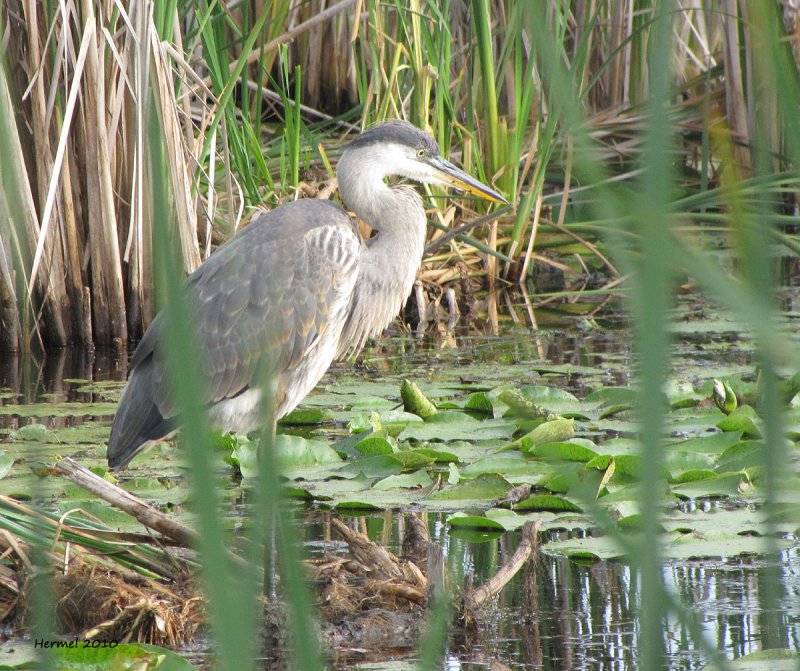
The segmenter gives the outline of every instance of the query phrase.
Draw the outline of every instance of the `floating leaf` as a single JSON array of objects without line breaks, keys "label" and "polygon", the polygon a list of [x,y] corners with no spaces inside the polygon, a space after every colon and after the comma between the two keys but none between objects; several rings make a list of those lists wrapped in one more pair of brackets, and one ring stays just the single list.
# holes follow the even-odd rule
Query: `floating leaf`
[{"label": "floating leaf", "polygon": [[273,449],[280,465],[284,467],[304,467],[318,465],[338,464],[342,461],[338,454],[326,443],[318,440],[311,440],[299,436],[283,435],[277,435],[274,440]]},{"label": "floating leaf", "polygon": [[422,424],[423,420],[415,414],[396,409],[384,411],[380,413],[380,423],[389,436],[395,438],[411,423]]},{"label": "floating leaf", "polygon": [[673,492],[690,498],[728,496],[733,496],[739,494],[739,488],[742,478],[741,473],[726,473],[722,474],[717,474],[715,477],[689,481],[679,484],[673,485]]},{"label": "floating leaf", "polygon": [[394,445],[387,439],[385,431],[381,431],[372,433],[354,445],[355,450],[364,455],[379,455],[392,454],[396,449]]},{"label": "floating leaf", "polygon": [[502,474],[508,477],[512,477],[524,474],[532,474],[536,475],[550,472],[554,466],[531,461],[518,452],[502,452],[492,454],[462,467],[460,473],[463,478],[473,478],[483,474]]},{"label": "floating leaf", "polygon": [[582,512],[581,508],[565,498],[548,494],[541,494],[530,497],[514,506],[514,511],[539,511],[562,512]]},{"label": "floating leaf", "polygon": [[557,554],[566,556],[581,563],[602,560],[621,558],[625,555],[615,540],[608,537],[596,537],[588,536],[581,538],[573,538],[551,541],[542,545],[542,550],[550,554]]},{"label": "floating leaf", "polygon": [[669,449],[678,449],[685,452],[695,452],[707,454],[719,454],[729,447],[741,441],[742,431],[722,431],[708,435],[690,438],[682,441],[671,443],[666,446]]},{"label": "floating leaf", "polygon": [[458,462],[459,460],[458,456],[453,453],[440,450],[425,448],[415,448],[413,452],[424,455],[431,458],[435,463],[447,463]]},{"label": "floating leaf", "polygon": [[510,483],[499,475],[487,474],[478,477],[472,480],[467,480],[433,493],[428,498],[432,500],[481,500],[487,503],[501,498],[513,487]]},{"label": "floating leaf", "polygon": [[557,415],[542,407],[536,404],[531,398],[524,395],[519,391],[515,389],[504,389],[498,396],[499,400],[506,404],[509,408],[509,412],[511,415],[527,419],[540,419],[546,421],[557,418]]},{"label": "floating leaf", "polygon": [[584,401],[588,402],[600,404],[601,408],[600,418],[611,416],[616,413],[630,409],[635,405],[638,394],[634,389],[623,387],[604,387],[590,393]]},{"label": "floating leaf", "polygon": [[516,425],[513,421],[501,419],[490,419],[483,421],[479,421],[465,413],[442,411],[429,421],[413,423],[405,427],[399,436],[400,440],[408,440],[429,441],[433,440],[448,441],[464,440],[471,441],[486,439],[507,439],[511,437],[516,429]]},{"label": "floating leaf", "polygon": [[512,450],[517,449],[528,452],[535,444],[566,441],[574,436],[574,419],[557,418],[553,420],[542,422],[522,437],[515,440],[503,448],[505,450]]},{"label": "floating leaf", "polygon": [[766,447],[761,441],[742,441],[728,448],[721,454],[716,463],[716,469],[718,473],[729,471],[738,471],[751,467],[763,465],[766,457],[765,453]]},{"label": "floating leaf", "polygon": [[382,427],[378,413],[373,411],[369,413],[357,413],[348,423],[348,430],[352,433],[360,433],[368,431],[378,431],[382,429]]},{"label": "floating leaf", "polygon": [[382,508],[373,504],[359,501],[343,501],[335,505],[335,508],[338,512],[349,513],[373,512],[382,510]]},{"label": "floating leaf", "polygon": [[[637,477],[640,472],[641,466],[641,459],[638,455],[624,454],[616,455],[600,455],[587,463],[586,467],[590,469],[606,470],[613,460],[615,472],[634,477]],[[670,475],[665,472],[665,476]]]},{"label": "floating leaf", "polygon": [[380,490],[398,489],[403,488],[407,489],[412,488],[428,487],[433,484],[433,480],[426,470],[418,470],[414,472],[388,476],[380,480],[373,485],[373,489]]},{"label": "floating leaf", "polygon": [[494,412],[494,406],[489,396],[484,392],[475,392],[468,397],[465,403],[464,408],[475,413],[479,413],[484,415],[493,416]]},{"label": "floating leaf", "polygon": [[98,671],[102,669],[134,669],[144,671],[155,668],[159,671],[192,671],[196,668],[177,653],[157,646],[144,644],[119,644],[111,646],[84,646],[81,640],[62,641],[62,646],[53,646],[52,653],[54,668],[75,671]]},{"label": "floating leaf", "polygon": [[332,420],[334,416],[332,411],[326,408],[318,407],[301,407],[294,410],[280,419],[278,424],[285,425],[313,425]]},{"label": "floating leaf", "polygon": [[0,405],[0,415],[13,415],[21,417],[58,417],[113,416],[116,410],[117,403],[95,403],[63,402],[61,403],[41,403],[22,405],[13,404],[5,405]]},{"label": "floating leaf", "polygon": [[420,417],[424,420],[428,419],[438,412],[436,406],[425,396],[414,382],[404,379],[400,390],[404,408],[405,411],[410,412]]},{"label": "floating leaf", "polygon": [[9,437],[15,441],[48,442],[56,442],[54,433],[44,425],[35,423],[20,427],[19,429],[12,431]]},{"label": "floating leaf", "polygon": [[588,462],[593,458],[598,456],[596,452],[582,445],[571,442],[546,442],[548,443],[534,444],[525,452],[530,456],[541,459],[552,459],[566,461]]},{"label": "floating leaf", "polygon": [[717,423],[716,427],[723,431],[739,431],[748,436],[757,437],[761,435],[757,424],[761,421],[753,407],[746,405],[739,407]]},{"label": "floating leaf", "polygon": [[686,471],[672,478],[671,483],[678,484],[697,481],[701,480],[705,480],[718,477],[718,473],[711,470],[703,469],[695,469]]},{"label": "floating leaf", "polygon": [[397,453],[390,455],[377,455],[368,457],[347,463],[336,472],[342,475],[362,475],[368,477],[384,477],[399,473],[403,467],[403,462],[396,458]]},{"label": "floating leaf", "polygon": [[[796,671],[800,666],[800,654],[793,650],[782,648],[759,650],[727,662],[727,667],[735,671]],[[719,667],[712,664],[702,671],[716,671]]]},{"label": "floating leaf", "polygon": [[663,546],[665,558],[691,560],[698,559],[736,557],[741,555],[760,554],[767,552],[770,547],[770,542],[774,542],[781,550],[790,547],[795,543],[782,539],[769,539],[758,536],[726,533],[712,533],[706,534],[693,532],[691,533],[671,533],[667,535]]},{"label": "floating leaf", "polygon": [[454,528],[487,530],[500,531],[505,531],[506,529],[502,524],[489,518],[475,515],[467,515],[463,513],[455,513],[447,519],[448,525]]},{"label": "floating leaf", "polygon": [[502,525],[505,530],[510,531],[520,528],[527,522],[541,516],[535,515],[520,515],[513,511],[505,508],[492,508],[486,511],[486,517]]},{"label": "floating leaf", "polygon": [[433,451],[420,450],[401,450],[391,455],[396,459],[400,461],[405,469],[415,469],[430,465],[436,462],[436,458],[433,455]]}]

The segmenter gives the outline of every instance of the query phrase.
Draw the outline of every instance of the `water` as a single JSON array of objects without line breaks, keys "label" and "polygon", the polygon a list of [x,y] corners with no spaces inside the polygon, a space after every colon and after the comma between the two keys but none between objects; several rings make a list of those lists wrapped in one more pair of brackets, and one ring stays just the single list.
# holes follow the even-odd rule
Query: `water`
[{"label": "water", "polygon": [[[445,669],[573,669],[583,671],[629,671],[637,668],[636,641],[638,630],[639,579],[635,569],[619,561],[601,561],[585,566],[548,553],[545,544],[536,562],[523,569],[482,617],[480,630],[472,637],[450,641]],[[462,380],[486,374],[521,384],[560,384],[580,396],[597,386],[630,385],[632,358],[629,334],[612,319],[607,330],[560,315],[556,321],[539,320],[543,329],[532,336],[528,327],[506,325],[504,337],[461,334],[450,340],[397,336],[368,351],[357,372],[370,380],[389,372],[428,380],[445,379],[455,370]],[[671,595],[693,613],[706,639],[705,648],[694,639],[685,623],[674,617],[664,625],[670,671],[700,671],[708,661],[708,650],[720,650],[730,660],[767,647],[784,647],[800,652],[800,549],[795,544],[771,564],[757,557],[716,560],[672,561],[663,566],[663,578]],[[0,404],[63,403],[101,404],[115,397],[126,375],[127,357],[110,349],[92,352],[62,350],[38,359],[0,358]],[[754,357],[750,344],[740,336],[736,323],[716,315],[700,300],[687,298],[681,302],[676,315],[677,330],[672,376],[689,379],[712,376],[716,371],[752,373]],[[518,535],[512,532],[485,542],[471,542],[449,534],[444,514],[427,514],[433,540],[440,544],[451,571],[473,574],[476,585],[489,577],[514,550]],[[7,442],[9,432],[37,422],[52,430],[109,425],[110,415],[26,416],[0,415],[0,443]],[[399,512],[366,517],[370,537],[384,541],[395,551],[399,546],[398,526]],[[318,511],[309,511],[302,527],[311,552],[332,548],[321,542],[323,525]],[[575,374],[553,376],[529,370],[529,361],[574,367]],[[384,662],[377,667],[353,653],[340,668],[350,668],[363,662],[364,668],[411,668],[408,662]],[[776,575],[780,597],[778,611],[766,611],[765,584]],[[336,367],[322,383],[333,385],[340,376],[353,375],[352,365]],[[229,497],[231,516],[243,515],[240,499]],[[86,459],[102,459],[101,450],[87,447]],[[790,320],[797,302],[793,293],[786,300]],[[56,451],[70,454],[70,446],[60,445]],[[409,652],[395,652],[394,656],[404,658]]]},{"label": "water", "polygon": [[[637,621],[636,610],[639,604],[638,573],[628,564],[616,561],[601,561],[586,565],[548,554],[545,543],[536,561],[527,565],[481,615],[478,633],[466,638],[459,636],[449,644],[446,670],[516,669],[529,670],[631,671],[639,668],[636,652]],[[706,642],[706,649],[695,641],[684,624],[672,615],[664,630],[670,671],[701,671],[709,662],[708,650],[720,650],[731,660],[768,647],[784,647],[800,652],[800,546],[780,553],[777,564],[753,557],[729,559],[668,562],[663,566],[663,578],[669,592],[696,617]],[[469,542],[448,534],[443,515],[428,515],[433,541],[440,544],[452,574],[471,573],[476,586],[488,579],[516,548],[518,536],[510,533],[483,543]],[[399,514],[386,514],[369,518],[365,524],[371,538],[384,541],[392,551],[399,551]],[[778,569],[781,598],[779,611],[767,614],[764,605],[764,584],[770,567]],[[316,515],[316,522],[305,528],[308,537],[320,538],[325,522]],[[354,654],[340,668],[358,668],[359,654]],[[314,544],[314,552],[330,551],[341,545]],[[412,668],[403,666],[378,668]]]}]

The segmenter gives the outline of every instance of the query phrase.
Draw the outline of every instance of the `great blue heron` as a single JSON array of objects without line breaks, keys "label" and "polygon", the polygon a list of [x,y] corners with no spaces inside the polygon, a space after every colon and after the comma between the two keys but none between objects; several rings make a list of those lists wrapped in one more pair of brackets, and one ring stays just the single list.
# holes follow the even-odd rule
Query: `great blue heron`
[{"label": "great blue heron", "polygon": [[[353,220],[342,208],[326,200],[306,199],[292,202],[256,216],[251,223],[222,246],[187,279],[185,290],[200,350],[205,384],[202,391],[211,424],[226,431],[247,432],[259,426],[261,394],[256,384],[257,365],[266,358],[276,385],[275,408],[278,418],[290,412],[317,383],[334,359],[360,350],[367,338],[380,335],[399,311],[410,292],[421,261],[426,233],[426,219],[422,199],[412,187],[386,185],[387,176],[403,176],[422,183],[450,185],[494,202],[507,203],[502,196],[442,158],[435,140],[405,121],[389,121],[367,130],[347,145],[336,169],[341,200],[378,234],[363,241]],[[132,359],[130,378],[122,394],[111,431],[107,454],[110,469],[123,469],[138,452],[177,429],[177,408],[170,396],[163,363],[164,317],[160,312],[149,326]]]}]

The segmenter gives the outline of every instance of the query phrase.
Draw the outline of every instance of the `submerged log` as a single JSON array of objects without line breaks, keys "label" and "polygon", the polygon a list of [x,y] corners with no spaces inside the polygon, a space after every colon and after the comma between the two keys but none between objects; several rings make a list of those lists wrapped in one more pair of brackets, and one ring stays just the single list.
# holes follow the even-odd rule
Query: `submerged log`
[{"label": "submerged log", "polygon": [[[459,604],[456,625],[469,629],[475,627],[477,613],[494,599],[506,584],[537,551],[541,522],[525,524],[519,547],[497,573],[484,584],[467,590],[457,598],[457,588],[448,585],[437,544],[431,542],[426,523],[420,515],[409,513],[406,519],[406,530],[401,557],[334,517],[330,519],[331,528],[348,543],[348,556],[333,554],[306,561],[312,581],[318,586],[319,639],[328,653],[412,648],[417,644],[427,625],[428,608],[432,584],[441,584],[443,594],[453,593],[453,601]],[[145,525],[182,544],[194,544],[196,533],[155,510],[129,493],[93,474],[68,458],[57,462],[56,469],[71,480],[132,515]],[[294,644],[286,636],[286,605],[265,600],[265,624],[263,635],[265,646],[273,655]],[[92,635],[102,635],[137,613],[151,612],[152,604],[141,595],[139,599],[126,603],[117,617],[111,617],[93,626]]]},{"label": "submerged log", "polygon": [[532,556],[538,552],[539,542],[539,534],[542,524],[541,520],[525,523],[522,529],[522,536],[519,546],[507,562],[503,564],[496,574],[480,586],[472,588],[466,590],[462,599],[458,621],[469,628],[475,625],[475,615],[489,602],[494,600],[503,588],[518,572]]},{"label": "submerged log", "polygon": [[129,514],[145,526],[158,532],[178,543],[185,546],[196,544],[198,536],[195,531],[164,514],[123,489],[98,476],[69,458],[65,458],[55,463],[55,469],[65,477],[76,484],[91,492],[111,505]]}]

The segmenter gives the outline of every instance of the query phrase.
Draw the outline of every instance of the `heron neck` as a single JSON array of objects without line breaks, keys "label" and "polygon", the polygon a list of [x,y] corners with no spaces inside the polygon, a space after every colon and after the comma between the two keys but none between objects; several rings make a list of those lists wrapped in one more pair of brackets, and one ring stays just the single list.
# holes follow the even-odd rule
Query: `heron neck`
[{"label": "heron neck", "polygon": [[366,242],[359,264],[359,274],[351,302],[350,311],[342,333],[337,356],[349,355],[360,350],[367,338],[379,336],[398,314],[410,293],[421,262],[426,232],[426,218],[421,198],[412,188],[400,186],[391,188],[385,184],[380,170],[352,170],[346,165],[347,152],[339,165],[339,190],[344,204],[378,232]]},{"label": "heron neck", "polygon": [[340,195],[345,205],[378,233],[365,244],[367,248],[361,259],[356,302],[365,302],[355,311],[370,323],[364,326],[369,335],[378,335],[399,312],[411,291],[422,258],[427,224],[422,199],[413,188],[406,186],[389,186],[383,181],[392,171],[392,166],[381,162],[371,153],[362,150],[345,152],[340,160],[337,171]]},{"label": "heron neck", "polygon": [[380,210],[367,213],[358,212],[359,216],[373,228],[377,230],[377,234],[367,242],[369,262],[372,271],[383,276],[387,285],[393,286],[400,295],[398,300],[404,300],[410,292],[422,259],[426,232],[426,217],[421,198],[413,188],[402,186],[390,188],[383,184],[383,190]]}]

